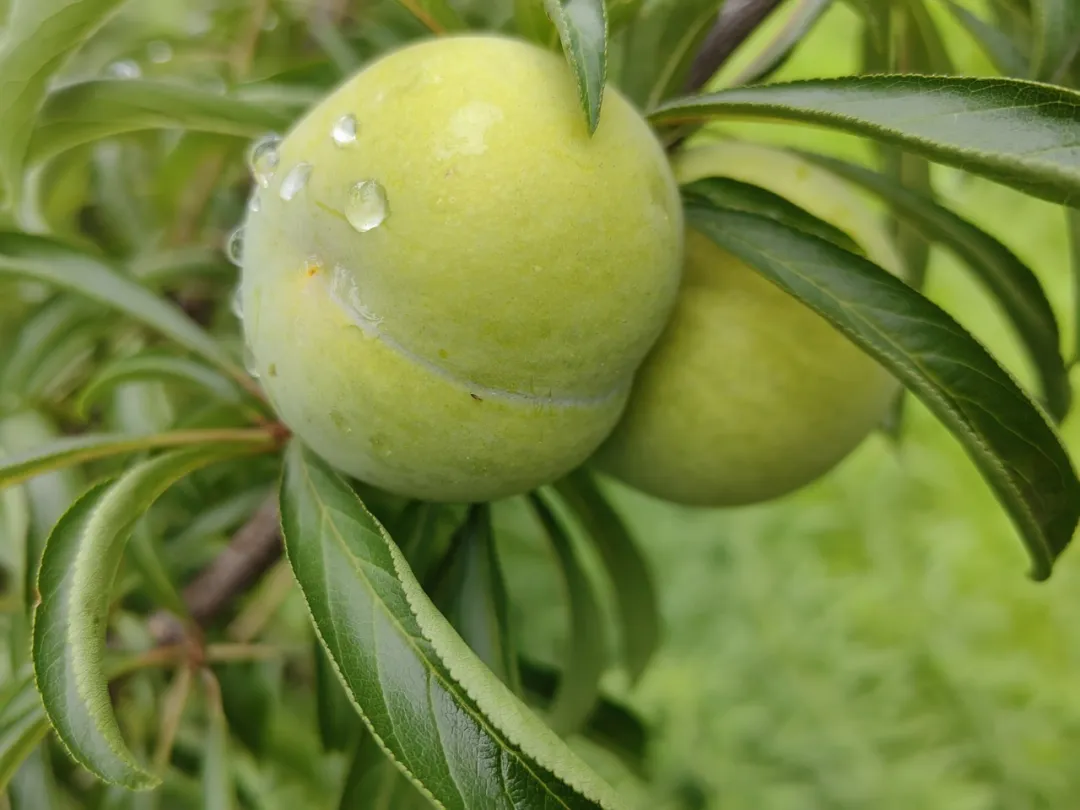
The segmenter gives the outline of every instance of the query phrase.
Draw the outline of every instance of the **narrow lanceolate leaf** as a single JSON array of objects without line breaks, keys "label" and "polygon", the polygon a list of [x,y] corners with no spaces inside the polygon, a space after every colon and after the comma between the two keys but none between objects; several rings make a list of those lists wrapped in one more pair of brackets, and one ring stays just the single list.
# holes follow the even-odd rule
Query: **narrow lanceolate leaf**
[{"label": "narrow lanceolate leaf", "polygon": [[431,31],[438,34],[465,29],[465,24],[448,0],[397,0],[404,7]]},{"label": "narrow lanceolate leaf", "polygon": [[178,308],[115,270],[100,259],[47,238],[12,232],[0,232],[0,276],[13,275],[44,282],[79,294],[119,311],[157,331],[234,376],[243,375],[223,347]]},{"label": "narrow lanceolate leaf", "polygon": [[207,727],[201,777],[202,785],[202,810],[235,810],[237,806],[228,738],[228,726],[223,708],[220,687],[212,674],[204,672],[203,681],[207,695]]},{"label": "narrow lanceolate leaf", "polygon": [[731,85],[751,84],[765,80],[784,64],[796,47],[808,34],[824,13],[832,5],[832,0],[799,0],[782,27],[746,66],[732,80]]},{"label": "narrow lanceolate leaf", "polygon": [[1080,357],[1080,209],[1065,209],[1066,219],[1070,250],[1073,286],[1073,315],[1076,326],[1072,359],[1072,364],[1076,363]]},{"label": "narrow lanceolate leaf", "polygon": [[1061,352],[1060,337],[1056,318],[1039,280],[1032,270],[999,240],[933,200],[904,187],[884,175],[854,164],[825,157],[807,155],[814,161],[881,196],[899,216],[919,229],[927,237],[954,251],[970,268],[1003,309],[1019,335],[1040,378],[1044,401],[1048,412],[1058,421],[1064,418],[1070,407],[1071,393],[1066,364]]},{"label": "narrow lanceolate leaf", "polygon": [[585,115],[589,133],[595,132],[599,122],[607,69],[607,21],[604,0],[544,0],[546,10],[558,33],[567,60],[576,78],[580,102]]},{"label": "narrow lanceolate leaf", "polygon": [[951,0],[942,0],[953,15],[976,41],[1001,73],[1006,76],[1023,77],[1029,73],[1029,59],[1022,46],[1005,31],[979,17],[963,6]]},{"label": "narrow lanceolate leaf", "polygon": [[14,0],[0,39],[0,122],[0,196],[11,200],[18,194],[22,179],[22,170],[34,121],[51,79],[63,65],[69,55],[88,39],[120,4],[122,0]]},{"label": "narrow lanceolate leaf", "polygon": [[599,700],[601,679],[607,663],[607,648],[599,597],[593,582],[586,572],[572,539],[557,517],[541,496],[532,494],[530,501],[554,549],[568,591],[570,612],[570,631],[563,679],[548,711],[549,724],[563,735],[580,731]]},{"label": "narrow lanceolate leaf", "polygon": [[1032,577],[1048,578],[1054,561],[1069,543],[1080,515],[1080,484],[1065,448],[1044,415],[986,350],[941,309],[877,265],[819,239],[752,214],[693,206],[686,211],[690,224],[822,315],[914,392],[961,442],[1017,525],[1033,560]]},{"label": "narrow lanceolate leaf", "polygon": [[283,129],[291,122],[292,116],[270,106],[217,94],[208,89],[179,84],[139,80],[94,80],[66,86],[50,94],[46,101],[31,135],[28,154],[29,163],[41,161],[83,144],[127,133],[156,129],[174,129],[251,138],[270,130]]},{"label": "narrow lanceolate leaf", "polygon": [[660,618],[656,592],[648,564],[620,516],[608,501],[588,470],[579,469],[555,484],[555,489],[585,529],[599,553],[612,584],[622,635],[622,646],[626,667],[633,681],[640,677],[656,649],[660,634]]},{"label": "narrow lanceolate leaf", "polygon": [[499,810],[570,810],[620,807],[614,793],[582,762],[481,663],[425,595],[398,549],[339,474],[296,442],[287,455],[281,493],[281,512],[286,551],[318,632],[351,699],[382,748],[411,779],[447,810],[484,807]]},{"label": "narrow lanceolate leaf", "polygon": [[1032,22],[1034,37],[1034,50],[1032,62],[1032,75],[1045,81],[1062,82],[1070,67],[1080,54],[1080,4],[1073,0],[1032,0]]},{"label": "narrow lanceolate leaf", "polygon": [[934,77],[903,75],[813,80],[726,90],[711,94],[680,99],[662,105],[649,116],[655,124],[674,124],[713,118],[741,116],[816,123],[893,144],[920,155],[989,178],[1053,202],[1080,205],[1080,151],[1075,146],[1077,123],[1080,118],[1080,92],[1013,79]]},{"label": "narrow lanceolate leaf", "polygon": [[48,722],[30,672],[20,675],[9,685],[0,699],[0,787],[0,796],[2,796],[8,784],[20,766],[48,732]]},{"label": "narrow lanceolate leaf", "polygon": [[907,41],[905,49],[916,58],[908,65],[904,65],[902,60],[899,66],[902,72],[922,72],[940,75],[955,75],[956,70],[937,25],[931,16],[923,0],[905,0],[901,5],[906,13],[904,37]]},{"label": "narrow lanceolate leaf", "polygon": [[38,579],[41,600],[34,613],[33,660],[38,689],[53,727],[73,758],[105,781],[136,789],[152,787],[159,780],[140,765],[125,745],[111,707],[103,664],[107,618],[113,581],[133,525],[174,482],[203,466],[248,452],[248,446],[233,444],[219,444],[178,450],[139,464],[113,483],[100,483],[82,496],[58,522],[47,543]]},{"label": "narrow lanceolate leaf", "polygon": [[109,434],[88,434],[58,439],[35,448],[24,454],[0,459],[0,487],[12,485],[37,475],[109,456],[162,448],[223,442],[248,444],[253,450],[268,449],[274,442],[266,431],[259,429],[207,429],[203,430],[184,430],[145,435]]},{"label": "narrow lanceolate leaf", "polygon": [[234,381],[202,363],[187,358],[158,353],[145,353],[118,359],[102,367],[81,391],[76,404],[78,411],[85,416],[93,405],[118,385],[132,381],[159,380],[178,383],[198,389],[214,398],[228,403],[239,404],[242,400],[242,392]]},{"label": "narrow lanceolate leaf", "polygon": [[647,0],[630,30],[624,61],[622,85],[626,93],[643,108],[651,108],[683,90],[692,64],[702,42],[717,19],[723,0]]},{"label": "narrow lanceolate leaf", "polygon": [[476,504],[470,507],[465,521],[453,539],[451,556],[439,581],[431,591],[435,602],[483,663],[516,693],[520,693],[516,646],[513,642],[509,621],[508,602],[502,570],[495,543],[488,504]]},{"label": "narrow lanceolate leaf", "polygon": [[814,216],[785,198],[760,187],[728,178],[714,177],[697,181],[682,188],[684,198],[688,201],[760,215],[818,237],[852,252],[860,252],[859,247],[849,235],[840,229]]}]

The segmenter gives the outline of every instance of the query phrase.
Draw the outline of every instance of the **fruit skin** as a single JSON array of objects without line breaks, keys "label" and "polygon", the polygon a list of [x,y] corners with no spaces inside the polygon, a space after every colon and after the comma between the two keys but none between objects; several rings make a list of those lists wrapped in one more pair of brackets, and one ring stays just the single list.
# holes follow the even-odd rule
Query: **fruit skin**
[{"label": "fruit skin", "polygon": [[[245,335],[263,384],[285,423],[305,442],[338,468],[389,491],[430,500],[478,501],[521,492],[558,477],[585,460],[613,428],[625,404],[634,372],[662,330],[677,297],[684,228],[678,192],[663,150],[640,115],[614,90],[608,89],[598,130],[589,138],[571,72],[558,55],[512,39],[463,35],[410,45],[373,63],[313,109],[282,141],[278,168],[245,224],[242,289]],[[363,180],[375,180],[387,191],[388,215],[380,226],[360,234],[347,220],[350,188]],[[308,184],[288,202],[279,197],[282,179],[301,160],[313,164]],[[357,117],[356,143],[340,148],[330,138],[335,122],[347,113]]]},{"label": "fruit skin", "polygon": [[[899,387],[891,375],[815,313],[698,232],[687,233],[683,287],[672,320],[638,374],[627,410],[615,431],[594,458],[597,466],[632,486],[660,498],[689,505],[724,506],[747,504],[779,497],[818,478],[845,457],[882,420]],[[682,185],[709,176],[725,176],[770,189],[849,234],[873,261],[899,275],[903,265],[884,227],[843,181],[789,153],[757,145],[727,142],[690,149],[673,160],[676,176]]]}]

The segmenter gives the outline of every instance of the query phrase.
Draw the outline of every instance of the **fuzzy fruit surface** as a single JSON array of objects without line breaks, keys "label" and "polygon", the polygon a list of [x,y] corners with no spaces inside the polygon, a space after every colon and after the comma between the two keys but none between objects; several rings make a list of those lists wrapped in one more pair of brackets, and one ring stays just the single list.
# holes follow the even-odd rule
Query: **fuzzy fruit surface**
[{"label": "fuzzy fruit surface", "polygon": [[[682,263],[683,222],[677,188],[662,148],[641,116],[615,90],[607,90],[599,128],[589,137],[572,75],[562,57],[518,41],[495,36],[461,36],[428,41],[400,49],[371,64],[311,110],[280,143],[276,168],[245,223],[241,290],[245,336],[262,383],[286,425],[336,467],[389,491],[429,500],[478,501],[524,491],[558,477],[587,458],[612,429],[625,405],[634,372],[664,327],[677,296]],[[295,170],[307,180],[297,186]]]},{"label": "fuzzy fruit surface", "polygon": [[[661,498],[690,505],[724,506],[746,504],[776,498],[815,480],[844,458],[883,419],[899,385],[892,376],[818,315],[700,233],[688,231],[683,286],[672,320],[639,372],[627,410],[613,434],[596,455],[597,466],[638,489]],[[725,176],[767,188],[848,233],[876,263],[897,274],[903,264],[882,224],[841,180],[791,154],[761,146],[732,142],[689,149],[673,161],[676,175],[681,184],[712,176]]]}]

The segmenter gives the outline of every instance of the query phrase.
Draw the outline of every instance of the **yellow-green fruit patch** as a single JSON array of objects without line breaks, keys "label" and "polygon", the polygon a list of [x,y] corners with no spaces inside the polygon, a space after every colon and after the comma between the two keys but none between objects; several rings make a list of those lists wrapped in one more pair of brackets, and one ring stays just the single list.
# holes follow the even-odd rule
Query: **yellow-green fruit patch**
[{"label": "yellow-green fruit patch", "polygon": [[[851,451],[883,418],[898,388],[894,378],[815,313],[701,234],[688,232],[683,285],[673,318],[639,373],[626,411],[616,430],[597,455],[598,465],[635,487],[665,499],[695,505],[737,505],[770,499],[791,491],[821,476]],[[834,176],[788,153],[738,142],[690,149],[675,160],[674,169],[681,184],[712,176],[726,176],[770,189],[848,233],[874,261],[896,273],[902,264],[884,227],[853,191]]]},{"label": "yellow-green fruit patch", "polygon": [[339,468],[386,489],[429,499],[478,500],[521,491],[552,479],[581,462],[609,432],[623,406],[633,373],[664,326],[677,294],[682,248],[682,220],[677,190],[662,150],[644,121],[617,92],[608,91],[598,132],[589,138],[570,71],[560,56],[517,41],[494,36],[463,36],[429,41],[391,53],[355,76],[309,113],[279,145],[275,168],[246,223],[243,256],[244,329],[264,385],[288,426]]}]

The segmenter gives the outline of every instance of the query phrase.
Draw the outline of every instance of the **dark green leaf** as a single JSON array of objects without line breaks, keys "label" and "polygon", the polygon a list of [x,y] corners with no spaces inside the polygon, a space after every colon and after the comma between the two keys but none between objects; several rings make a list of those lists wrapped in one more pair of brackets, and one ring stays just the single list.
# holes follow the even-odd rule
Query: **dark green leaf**
[{"label": "dark green leaf", "polygon": [[682,189],[686,203],[709,205],[756,214],[816,236],[852,252],[861,252],[852,238],[845,232],[805,211],[785,198],[766,189],[729,178],[715,177],[692,182]]},{"label": "dark green leaf", "polygon": [[590,134],[595,131],[599,123],[607,69],[607,23],[605,6],[603,0],[544,0],[546,11],[558,32],[566,58],[575,75],[580,101]]},{"label": "dark green leaf", "polygon": [[1000,72],[1006,76],[1023,77],[1029,73],[1028,57],[1017,41],[1006,32],[994,25],[983,20],[966,8],[951,0],[942,0],[953,15],[979,44]]},{"label": "dark green leaf", "polygon": [[392,755],[396,764],[448,810],[478,807],[526,810],[620,807],[615,794],[485,668],[426,597],[401,554],[343,479],[321,460],[295,442],[287,455],[281,493],[281,510],[286,550],[319,634],[353,702],[382,747]]},{"label": "dark green leaf", "polygon": [[271,106],[217,94],[207,89],[179,84],[138,80],[93,80],[63,87],[48,96],[31,136],[28,159],[32,162],[41,161],[80,145],[122,134],[157,129],[176,129],[251,138],[270,130],[285,129],[294,117]]},{"label": "dark green leaf", "polygon": [[241,661],[213,667],[222,695],[223,709],[230,729],[239,741],[254,753],[261,755],[265,752],[276,705],[281,699],[276,676],[267,668],[272,665],[261,661]]},{"label": "dark green leaf", "polygon": [[1050,573],[1054,561],[1069,543],[1080,515],[1080,484],[1062,443],[1046,418],[995,360],[946,313],[901,281],[869,261],[816,238],[752,214],[693,206],[687,212],[690,224],[822,315],[911,389],[961,442],[1017,525],[1033,561],[1032,577],[1044,580]]},{"label": "dark green leaf", "polygon": [[958,167],[1057,203],[1080,203],[1080,151],[1075,144],[1080,111],[1080,92],[1011,79],[904,76],[866,76],[850,78],[813,80],[747,88],[737,88],[665,103],[650,116],[655,124],[672,124],[726,116],[751,116],[816,123],[890,143],[933,160]]},{"label": "dark green leaf", "polygon": [[484,664],[514,692],[520,694],[520,681],[517,669],[517,652],[511,636],[505,582],[494,539],[489,504],[476,504],[469,509],[466,519],[451,542],[452,550],[446,568],[446,573],[432,589],[432,596],[436,604]]},{"label": "dark green leaf", "polygon": [[627,95],[645,109],[651,109],[662,101],[683,90],[693,61],[703,40],[716,20],[724,0],[651,0],[644,4],[630,31],[623,67],[622,86]]},{"label": "dark green leaf", "polygon": [[318,724],[323,747],[328,751],[342,751],[348,749],[357,738],[361,722],[357,716],[327,656],[326,652],[318,641],[314,638],[315,694],[317,704]]},{"label": "dark green leaf", "polygon": [[48,730],[48,722],[30,672],[26,672],[9,685],[5,691],[0,709],[0,795],[1,797],[9,782],[24,761],[43,739]]},{"label": "dark green leaf", "polygon": [[905,13],[905,26],[904,37],[907,41],[904,50],[909,61],[906,65],[903,52],[898,67],[902,72],[927,73],[942,75],[951,75],[957,72],[940,33],[923,0],[903,0],[902,7]]},{"label": "dark green leaf", "polygon": [[623,652],[630,677],[635,681],[640,677],[656,649],[660,634],[660,616],[656,593],[649,567],[628,529],[587,470],[579,469],[555,484],[555,488],[585,529],[599,553],[612,584],[621,628]]},{"label": "dark green leaf", "polygon": [[749,63],[732,79],[731,84],[736,85],[749,84],[764,81],[785,63],[798,44],[806,37],[821,17],[831,6],[833,0],[799,0],[783,25]]},{"label": "dark green leaf", "polygon": [[431,808],[430,802],[394,765],[386,756],[373,736],[365,731],[363,737],[356,748],[339,804],[339,810],[412,810],[416,808]]},{"label": "dark green leaf", "polygon": [[23,166],[34,121],[51,79],[64,64],[68,56],[87,40],[120,4],[121,0],[16,0],[7,19],[0,42],[0,131],[0,193],[10,201],[17,197],[21,187]]},{"label": "dark green leaf", "polygon": [[816,155],[804,156],[881,196],[898,215],[916,227],[926,236],[955,252],[972,270],[977,278],[995,298],[1017,331],[1040,377],[1047,410],[1059,422],[1069,410],[1071,393],[1067,370],[1061,352],[1059,331],[1055,315],[1036,275],[1016,255],[997,239],[933,200],[905,188],[885,176],[854,164]]},{"label": "dark green leaf", "polygon": [[117,310],[159,332],[236,377],[244,375],[221,345],[205,332],[179,309],[152,292],[120,274],[101,260],[44,237],[9,232],[0,234],[0,277],[6,274],[26,277],[72,291]]},{"label": "dark green leaf", "polygon": [[105,635],[111,588],[128,537],[135,523],[174,482],[199,468],[250,451],[245,445],[223,443],[177,450],[135,466],[114,483],[99,484],[82,496],[62,517],[48,539],[37,583],[41,597],[34,616],[33,658],[37,684],[52,725],[74,759],[106,781],[141,790],[155,785],[159,780],[138,764],[124,743],[109,700],[103,663]]},{"label": "dark green leaf", "polygon": [[203,682],[206,688],[208,724],[206,735],[201,778],[202,782],[202,797],[201,810],[233,810],[237,807],[229,746],[227,721],[223,710],[220,688],[212,674],[204,672]]},{"label": "dark green leaf", "polygon": [[132,533],[127,549],[128,556],[144,587],[154,601],[161,606],[182,617],[187,615],[187,609],[159,554],[154,539],[145,520],[139,522]]},{"label": "dark green leaf", "polygon": [[1034,32],[1034,49],[1031,68],[1033,77],[1046,81],[1061,82],[1080,51],[1080,4],[1074,0],[1032,0],[1032,21]]},{"label": "dark green leaf", "polygon": [[265,431],[257,429],[181,430],[149,435],[101,434],[88,434],[58,439],[21,455],[0,459],[0,487],[14,484],[43,473],[109,456],[159,448],[219,442],[245,443],[255,449],[260,445],[271,445],[271,439]]},{"label": "dark green leaf", "polygon": [[465,23],[447,0],[399,0],[397,1],[430,30],[436,34],[465,29]]},{"label": "dark green leaf", "polygon": [[570,535],[541,496],[532,494],[530,501],[553,547],[566,585],[569,601],[571,624],[564,671],[565,676],[548,712],[549,723],[560,735],[580,731],[599,699],[600,681],[607,663],[607,647],[599,597],[593,580],[586,572],[582,561]]},{"label": "dark green leaf", "polygon": [[199,362],[185,358],[154,352],[149,352],[118,359],[103,366],[81,391],[76,404],[77,410],[84,416],[88,413],[93,404],[119,384],[138,380],[155,379],[178,382],[195,387],[222,401],[237,404],[242,403],[242,393],[233,380]]}]

